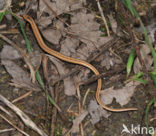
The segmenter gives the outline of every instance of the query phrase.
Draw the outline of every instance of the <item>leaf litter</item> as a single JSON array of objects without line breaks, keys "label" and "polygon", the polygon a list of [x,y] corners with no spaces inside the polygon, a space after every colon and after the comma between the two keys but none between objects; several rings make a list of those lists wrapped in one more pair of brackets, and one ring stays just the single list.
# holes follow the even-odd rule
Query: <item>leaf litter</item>
[{"label": "leaf litter", "polygon": [[107,105],[112,103],[113,99],[115,98],[117,103],[118,103],[122,106],[126,105],[129,102],[135,91],[136,86],[137,86],[141,83],[136,81],[132,81],[128,83],[122,88],[120,89],[114,89],[114,87],[111,87],[101,91],[101,99],[103,103]]},{"label": "leaf litter", "polygon": [[[40,0],[39,10],[37,14],[38,25],[40,26],[41,31],[44,38],[55,45],[60,44],[60,53],[72,57],[84,60],[87,60],[90,55],[96,50],[100,50],[101,46],[109,41],[114,37],[101,36],[104,34],[99,30],[100,24],[96,22],[95,18],[95,14],[91,13],[88,13],[86,9],[83,9],[82,2],[78,1],[59,0],[47,1],[54,11],[59,15],[63,13],[67,13],[70,14],[70,29],[66,28],[62,22],[58,20],[51,21],[55,16],[46,6],[42,0]],[[115,90],[113,87],[106,89],[101,92],[101,96],[102,100],[105,104],[111,104],[114,97],[118,103],[122,106],[128,103],[134,92],[135,88],[138,83],[133,83],[131,82],[127,84],[121,89]],[[73,122],[72,132],[79,132],[79,125],[90,112],[91,120],[93,124],[97,123],[100,119],[102,117],[108,118],[111,115],[108,113],[97,104],[96,101],[91,100],[87,111],[82,111],[79,116]],[[31,82],[30,78],[27,73],[23,70],[11,60],[8,60],[12,57],[6,59],[10,62],[6,62],[5,58],[6,54],[2,49],[1,55],[2,63],[13,78],[12,82],[16,84],[21,82],[26,84],[24,87],[28,84],[34,86]],[[70,96],[75,95],[76,91],[75,84],[74,79],[73,81],[74,76],[72,77],[67,77],[64,81],[64,90],[66,95]],[[61,77],[66,74],[72,70],[66,67],[65,63],[51,56],[49,56],[50,60],[55,64]],[[85,70],[80,72],[76,79],[80,81],[83,79],[87,79],[89,74],[89,70]],[[116,34],[117,30],[116,22],[110,14],[109,18],[112,26],[112,29]],[[108,67],[108,70],[112,66],[110,59],[107,59],[107,62],[101,62],[101,66]],[[56,29],[49,27],[52,22]],[[7,51],[13,52],[13,48],[11,51],[8,48]],[[105,60],[105,56],[100,57]],[[19,75],[15,76],[18,72]],[[71,36],[68,35],[71,34]],[[5,50],[5,45],[4,48]]]},{"label": "leaf litter", "polygon": [[4,46],[0,54],[1,60],[1,62],[5,67],[8,73],[11,75],[12,79],[11,81],[13,82],[10,84],[20,88],[24,88],[30,90],[40,91],[41,90],[37,85],[33,84],[30,77],[28,73],[24,70],[17,64],[14,62],[20,60],[22,57],[18,51],[12,47],[7,45],[4,45]]},{"label": "leaf litter", "polygon": [[[90,55],[96,50],[100,50],[99,48],[104,44],[111,40],[113,38],[111,37],[101,37],[103,33],[99,30],[100,24],[95,21],[95,15],[90,13],[87,13],[87,9],[83,9],[78,12],[70,12],[71,18],[71,23],[69,31],[67,33],[63,32],[67,29],[59,20],[54,21],[53,23],[56,29],[49,29],[48,27],[44,29],[42,28],[43,30],[42,33],[46,40],[54,44],[54,46],[58,44],[60,44],[61,48],[60,49],[60,53],[75,58],[83,60],[87,60]],[[70,96],[75,94],[76,92],[75,84],[75,80],[73,80],[73,77],[68,77],[68,80],[65,79],[64,82],[65,94]],[[88,69],[86,69],[81,72],[80,72],[78,77],[73,76],[77,81],[78,82],[79,82],[83,79],[87,79],[89,74]],[[61,61],[57,61],[57,67],[56,65],[57,68],[62,67],[60,68],[64,70],[58,70],[60,75],[61,76],[66,75],[71,69],[68,68],[64,65],[58,64]],[[41,11],[49,14],[49,16],[47,17],[48,21],[52,14],[51,11],[50,12],[48,8],[42,8],[46,6],[42,1],[40,4],[40,8],[44,10]],[[58,15],[64,12],[70,11],[66,4],[66,8],[61,8],[60,11],[58,7],[56,11],[55,11]],[[49,4],[54,11],[56,7],[54,8],[55,3],[52,7],[52,3],[49,2]],[[68,34],[69,33],[73,34],[73,36],[68,36]],[[40,26],[41,24],[42,26],[42,22],[38,22]],[[60,3],[57,0],[56,5]],[[65,37],[61,41],[62,36]],[[82,9],[82,6],[78,7]],[[65,82],[68,81],[68,84]]]}]

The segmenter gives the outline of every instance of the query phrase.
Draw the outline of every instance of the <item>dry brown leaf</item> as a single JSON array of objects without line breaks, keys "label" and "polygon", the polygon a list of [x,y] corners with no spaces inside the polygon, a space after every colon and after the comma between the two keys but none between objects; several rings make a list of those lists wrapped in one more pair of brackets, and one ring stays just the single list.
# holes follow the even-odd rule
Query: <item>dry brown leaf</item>
[{"label": "dry brown leaf", "polygon": [[[77,34],[82,42],[85,43],[88,49],[89,54],[87,55],[86,56],[90,55],[90,53],[92,53],[95,49],[100,48],[100,46],[112,39],[112,37],[101,37],[102,34],[104,34],[100,31],[99,30],[100,24],[97,23],[94,18],[96,16],[93,14],[88,14],[86,10],[84,9],[79,12],[75,13],[71,19],[71,24],[72,22],[71,27],[73,32]],[[81,48],[83,48],[82,46]]]},{"label": "dry brown leaf", "polygon": [[109,15],[108,16],[111,26],[112,30],[116,35],[117,31],[117,23],[112,14],[111,14]]},{"label": "dry brown leaf", "polygon": [[35,52],[30,52],[29,55],[29,57],[34,67],[36,68],[40,65],[41,61],[41,55],[39,51],[37,50],[33,51]]},{"label": "dry brown leaf", "polygon": [[[152,56],[149,55],[150,51],[149,46],[146,44],[141,44],[140,52],[141,56],[145,63],[145,65],[148,71],[149,70],[150,72],[151,68],[152,63],[153,65],[153,60]],[[142,67],[140,63],[138,58],[136,58],[134,62],[134,68],[133,66],[134,73],[137,73],[141,71]]]},{"label": "dry brown leaf", "polygon": [[64,41],[61,42],[61,48],[60,53],[65,54],[63,55],[71,56],[71,55],[76,53],[76,49],[79,45],[79,40],[77,39],[75,39],[67,37]]},{"label": "dry brown leaf", "polygon": [[152,43],[155,41],[155,36],[156,26],[155,28],[156,24],[155,20],[154,18],[151,22],[150,20],[150,24],[146,26],[146,28],[149,38]]},{"label": "dry brown leaf", "polygon": [[[76,91],[75,84],[72,78],[70,76],[68,77],[63,80],[64,82],[64,90],[65,94],[69,96],[74,95],[75,95]],[[48,55],[47,55],[49,58],[54,64],[57,68],[58,72],[59,72],[60,76],[62,76],[68,73],[69,71],[60,60],[52,56]]]},{"label": "dry brown leaf", "polygon": [[82,110],[84,111],[81,111],[80,115],[73,120],[73,125],[71,129],[71,133],[75,133],[79,132],[79,126],[80,124],[88,114],[88,111]]},{"label": "dry brown leaf", "polygon": [[64,25],[61,21],[57,20],[54,20],[53,23],[54,28],[51,28],[47,27],[48,25],[52,23],[52,22],[51,18],[46,17],[42,17],[41,15],[41,17],[38,21],[39,27],[41,31],[44,38],[48,41],[54,44],[59,44],[61,37],[65,35],[64,28],[65,30]]},{"label": "dry brown leaf", "polygon": [[1,59],[3,60],[7,59],[5,60],[9,59],[7,60],[12,60],[21,59],[22,57],[18,51],[16,50],[14,50],[16,49],[12,47],[7,45],[4,45],[2,50],[0,54]]},{"label": "dry brown leaf", "polygon": [[107,51],[105,51],[105,53],[100,55],[96,60],[97,61],[102,65],[100,66],[106,67],[107,71],[108,70],[113,66],[116,64],[118,65],[122,63],[121,59],[117,58],[116,56],[111,54]]},{"label": "dry brown leaf", "polygon": [[62,36],[60,31],[52,29],[47,29],[43,31],[42,32],[43,36],[47,39],[46,40],[54,44],[59,44],[59,43],[61,36]]},{"label": "dry brown leaf", "polygon": [[38,22],[40,30],[41,29],[45,28],[52,23],[52,19],[48,17],[41,16],[38,20],[37,22]]},{"label": "dry brown leaf", "polygon": [[[51,0],[46,0],[46,1],[51,8],[55,11],[57,15],[61,15],[60,14],[68,12],[74,10],[82,8],[82,3],[80,1],[76,0],[69,0],[71,1],[67,0],[57,0],[49,1]],[[43,0],[40,0],[39,5],[39,10],[42,14],[44,12],[49,14],[49,16],[55,17],[55,16],[44,3]]]},{"label": "dry brown leaf", "polygon": [[4,46],[0,54],[1,58],[1,62],[5,67],[7,71],[12,77],[14,79],[10,80],[12,81],[12,85],[16,86],[16,87],[29,89],[34,90],[40,91],[40,88],[38,87],[34,84],[32,84],[31,80],[28,73],[25,71],[12,60],[17,60],[22,58],[18,51],[13,48],[14,47],[8,46]]},{"label": "dry brown leaf", "polygon": [[116,89],[116,90],[111,87],[107,89],[101,91],[101,99],[103,103],[107,105],[112,103],[114,97],[116,99],[116,103],[117,102],[122,106],[127,104],[130,100],[134,93],[135,89],[136,86],[140,84],[140,82],[134,81],[136,82],[131,81],[122,88],[120,89]]},{"label": "dry brown leaf", "polygon": [[111,114],[109,113],[105,110],[99,105],[97,103],[95,100],[91,100],[88,108],[88,111],[91,116],[91,120],[92,124],[94,124],[100,121],[100,117],[108,118]]}]

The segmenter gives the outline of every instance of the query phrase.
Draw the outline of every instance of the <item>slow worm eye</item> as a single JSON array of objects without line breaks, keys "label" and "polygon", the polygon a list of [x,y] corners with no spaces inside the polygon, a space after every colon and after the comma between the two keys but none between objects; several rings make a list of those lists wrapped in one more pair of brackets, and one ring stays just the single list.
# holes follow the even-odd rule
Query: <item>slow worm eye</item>
[{"label": "slow worm eye", "polygon": [[27,15],[23,15],[24,19],[28,21],[32,21],[32,18],[31,17]]}]

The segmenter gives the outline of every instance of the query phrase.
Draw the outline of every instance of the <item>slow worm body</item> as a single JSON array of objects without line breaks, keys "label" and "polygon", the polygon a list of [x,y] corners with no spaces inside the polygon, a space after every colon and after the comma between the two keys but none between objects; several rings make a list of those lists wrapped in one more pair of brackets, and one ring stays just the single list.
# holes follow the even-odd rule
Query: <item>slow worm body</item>
[{"label": "slow worm body", "polygon": [[[99,73],[98,71],[95,67],[88,63],[84,61],[77,59],[66,56],[58,52],[53,50],[46,45],[43,40],[41,36],[37,27],[37,26],[32,18],[28,15],[23,15],[24,19],[30,23],[31,27],[36,38],[38,43],[43,50],[48,53],[55,57],[60,59],[61,60],[71,63],[81,65],[90,69],[93,71],[95,75],[99,75]],[[97,83],[96,99],[99,104],[105,109],[109,111],[115,112],[130,111],[134,111],[138,109],[136,108],[129,108],[117,109],[111,108],[102,103],[102,102],[100,98],[100,93],[102,84],[102,80],[101,78],[97,80],[98,84]]]}]

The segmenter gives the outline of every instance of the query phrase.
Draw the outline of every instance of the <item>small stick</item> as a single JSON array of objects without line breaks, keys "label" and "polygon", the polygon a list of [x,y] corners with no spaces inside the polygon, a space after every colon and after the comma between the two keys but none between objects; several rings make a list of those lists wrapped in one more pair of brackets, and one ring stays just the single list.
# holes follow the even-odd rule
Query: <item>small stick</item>
[{"label": "small stick", "polygon": [[125,67],[118,66],[120,67],[118,68],[117,68],[114,70],[97,75],[99,76],[94,76],[90,78],[87,80],[82,81],[78,84],[80,85],[84,85],[89,84],[95,81],[100,78],[105,77],[107,75],[115,74],[117,71],[119,73],[125,69]]},{"label": "small stick", "polygon": [[7,25],[5,24],[1,25],[0,24],[0,29],[3,29],[7,27]]},{"label": "small stick", "polygon": [[21,129],[16,126],[10,121],[2,115],[0,114],[1,119],[2,118],[7,122],[21,133],[26,136],[31,136],[29,135],[25,132],[21,130]]},{"label": "small stick", "polygon": [[13,128],[9,128],[11,129],[6,129],[0,130],[0,134],[3,133],[11,131],[12,131],[16,130]]},{"label": "small stick", "polygon": [[[57,108],[55,107],[54,106],[52,110],[52,114],[51,127],[51,132],[50,136],[54,136],[55,134],[54,135],[55,131],[55,125],[57,117]],[[56,85],[54,90],[55,90],[55,98],[52,99],[55,99],[55,102],[58,102],[59,94],[59,90],[58,92],[59,88],[59,84]],[[52,91],[51,90],[51,95],[54,96],[53,92],[54,93],[53,91]]]},{"label": "small stick", "polygon": [[98,7],[99,10],[103,21],[106,28],[107,34],[109,36],[110,36],[110,32],[107,24],[106,19],[104,15],[103,11],[100,4],[99,0],[96,0]]},{"label": "small stick", "polygon": [[1,106],[0,105],[0,110],[4,112],[11,117],[13,117],[6,109]]},{"label": "small stick", "polygon": [[18,102],[18,101],[23,99],[30,95],[30,93],[31,95],[33,91],[30,91],[21,96],[13,100],[12,103]]},{"label": "small stick", "polygon": [[88,88],[84,96],[82,103],[82,107],[84,107],[86,100],[87,97],[90,91],[90,87],[89,90]]},{"label": "small stick", "polygon": [[17,107],[14,105],[4,97],[1,95],[0,96],[0,101],[2,101],[4,103],[18,115],[22,120],[25,124],[25,125],[29,127],[35,131],[40,135],[43,136],[47,136],[47,135],[44,131],[37,127],[37,125],[23,112]]}]

